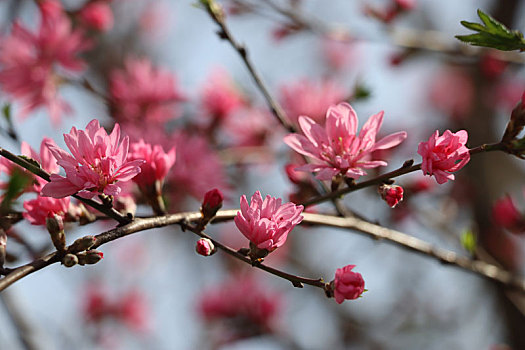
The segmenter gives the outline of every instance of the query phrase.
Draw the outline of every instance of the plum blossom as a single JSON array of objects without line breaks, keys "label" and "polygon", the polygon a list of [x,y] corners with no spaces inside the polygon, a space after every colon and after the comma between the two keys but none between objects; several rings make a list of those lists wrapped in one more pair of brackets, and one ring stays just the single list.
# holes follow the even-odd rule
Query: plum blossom
[{"label": "plum blossom", "polygon": [[333,282],[333,290],[335,299],[338,304],[340,304],[345,300],[353,300],[358,298],[364,291],[364,287],[365,285],[364,280],[361,274],[351,270],[356,266],[354,265],[347,265],[346,267],[340,268],[336,270],[335,278]]},{"label": "plum blossom", "polygon": [[84,62],[76,56],[89,47],[90,42],[84,38],[82,31],[73,29],[70,20],[64,12],[59,2],[55,1],[44,1],[40,4],[41,18],[38,33],[33,33],[27,29],[19,22],[14,22],[11,34],[1,39],[0,48],[0,85],[4,92],[22,103],[21,118],[25,117],[32,111],[42,106],[46,107],[53,122],[57,123],[63,113],[71,111],[69,105],[58,96],[58,89],[63,79],[56,73],[56,68],[77,72],[84,69]]},{"label": "plum blossom", "polygon": [[68,211],[70,203],[70,199],[68,197],[59,199],[55,198],[38,196],[36,199],[29,200],[24,202],[23,206],[26,211],[23,213],[23,217],[29,221],[33,225],[46,225],[46,218],[51,217],[58,216],[62,219],[64,219]]},{"label": "plum blossom", "polygon": [[88,3],[80,10],[79,17],[81,21],[87,26],[99,31],[105,32],[113,27],[114,21],[113,13],[111,8],[107,1],[93,1]]},{"label": "plum blossom", "polygon": [[228,117],[244,105],[244,98],[239,89],[235,85],[228,73],[222,69],[216,69],[212,73],[202,91],[201,101],[204,111],[214,119],[224,119]]},{"label": "plum blossom", "polygon": [[246,332],[242,332],[243,328],[253,329],[255,327],[259,332],[264,333],[271,332],[274,327],[274,322],[281,308],[281,296],[273,292],[267,290],[264,285],[259,283],[251,277],[245,276],[240,276],[224,282],[204,292],[200,297],[198,307],[199,312],[205,321],[209,322],[218,321],[222,323],[240,320],[241,322],[232,324],[232,328],[238,331],[239,335]]},{"label": "plum blossom", "polygon": [[468,139],[468,135],[467,131],[463,130],[453,133],[449,130],[445,131],[441,137],[437,129],[434,134],[432,134],[427,142],[420,142],[417,151],[423,158],[421,168],[424,174],[434,176],[438,184],[446,183],[449,180],[454,180],[455,176],[451,173],[459,170],[465,166],[470,160],[470,153],[466,145]]},{"label": "plum blossom", "polygon": [[495,202],[492,209],[492,216],[496,224],[514,233],[519,233],[525,231],[525,220],[522,214],[518,210],[515,205],[514,201],[510,195],[506,195]]},{"label": "plum blossom", "polygon": [[295,123],[300,116],[307,115],[318,123],[323,125],[326,111],[330,106],[339,102],[345,100],[346,90],[333,80],[327,80],[317,83],[304,79],[290,85],[281,86],[281,102],[289,118]]},{"label": "plum blossom", "polygon": [[384,111],[382,111],[370,117],[357,135],[357,128],[358,120],[355,112],[348,103],[340,103],[329,108],[326,114],[326,127],[322,127],[309,117],[299,117],[299,124],[305,136],[297,134],[291,134],[284,137],[284,142],[297,152],[320,161],[316,163],[308,164],[301,166],[296,170],[318,172],[316,178],[323,180],[331,180],[333,176],[340,175],[355,179],[367,174],[363,169],[374,168],[388,165],[385,161],[371,159],[374,151],[387,149],[397,146],[406,139],[407,133],[403,131],[391,134],[376,142],[376,136],[382,124]]},{"label": "plum blossom", "polygon": [[76,193],[85,198],[91,198],[97,194],[117,195],[121,192],[121,188],[116,182],[130,180],[141,172],[140,167],[144,162],[144,160],[127,161],[129,140],[127,136],[120,140],[120,125],[116,123],[110,135],[100,126],[98,120],[94,119],[86,126],[86,130],[77,130],[74,126],[68,134],[64,134],[64,140],[71,153],[71,155],[52,142],[47,143],[48,148],[57,160],[57,164],[64,168],[66,177],[55,174],[51,174],[51,181],[44,186],[41,195],[57,198],[65,197]]},{"label": "plum blossom", "polygon": [[186,133],[181,133],[175,136],[175,142],[177,153],[177,166],[173,168],[169,176],[171,185],[175,187],[177,196],[184,194],[188,194],[200,200],[202,199],[207,189],[212,188],[219,188],[224,189],[228,188],[226,175],[218,155],[210,146],[205,138],[195,135],[190,135]]},{"label": "plum blossom", "polygon": [[270,252],[283,245],[286,240],[288,235],[293,228],[302,221],[303,217],[301,214],[304,207],[301,205],[297,206],[290,202],[281,205],[282,200],[267,195],[264,201],[259,191],[256,191],[251,198],[251,204],[249,204],[245,195],[241,196],[240,205],[241,210],[234,219],[235,224],[243,235],[259,249],[264,249]]},{"label": "plum blossom", "polygon": [[184,96],[178,89],[174,75],[169,71],[154,67],[151,62],[145,59],[127,59],[123,70],[117,70],[113,72],[110,77],[110,90],[111,98],[114,110],[114,116],[121,121],[137,122],[146,120],[149,122],[163,122],[178,116],[178,111],[177,106],[180,101],[184,100]]},{"label": "plum blossom", "polygon": [[429,102],[438,110],[455,120],[460,120],[468,117],[473,107],[474,95],[474,84],[471,78],[465,71],[455,68],[448,68],[438,72],[432,79],[429,91]]},{"label": "plum blossom", "polygon": [[157,181],[162,182],[175,162],[176,158],[176,154],[175,147],[173,147],[166,153],[160,145],[153,145],[146,142],[142,139],[137,142],[131,143],[128,156],[128,161],[143,160],[146,162],[141,165],[141,171],[132,180],[140,186],[148,186],[153,184]]}]

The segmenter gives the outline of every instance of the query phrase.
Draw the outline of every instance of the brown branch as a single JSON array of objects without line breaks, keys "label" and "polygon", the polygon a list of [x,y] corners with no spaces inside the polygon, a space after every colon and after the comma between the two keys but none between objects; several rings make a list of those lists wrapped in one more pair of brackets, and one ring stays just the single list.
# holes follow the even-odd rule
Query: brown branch
[{"label": "brown branch", "polygon": [[[0,155],[8,159],[18,165],[28,170],[34,174],[40,177],[49,182],[50,180],[50,175],[44,170],[40,167],[30,162],[25,159],[10,152],[0,147]],[[116,220],[121,224],[126,224],[130,222],[131,218],[121,214],[112,207],[107,206],[96,202],[90,199],[86,199],[81,197],[77,195],[73,195],[73,197],[87,205]]]},{"label": "brown branch", "polygon": [[[356,218],[347,217],[345,218],[327,215],[304,213],[303,223],[356,230],[376,240],[383,240],[405,249],[476,274],[515,290],[521,293],[525,293],[525,283],[524,279],[494,265],[479,260],[475,260],[448,250],[436,247],[422,240],[401,232],[393,230]],[[195,222],[201,218],[201,212],[185,212],[181,213],[149,218],[136,218],[129,224],[107,231],[96,236],[96,244],[92,247],[94,248],[134,233],[154,228],[177,224],[184,228],[196,229],[190,223]],[[55,252],[28,264],[11,270],[6,277],[0,280],[0,291],[22,278],[47,266],[60,261],[59,253]],[[290,281],[297,287],[302,283],[322,288],[326,285],[322,279],[312,279],[291,275],[262,264],[256,264],[255,267]],[[212,240],[216,246],[228,254],[247,263],[252,264],[251,260],[232,249],[214,240],[202,232],[195,230],[198,235]],[[219,211],[213,222],[222,222],[231,220],[237,215],[238,209]]]},{"label": "brown branch", "polygon": [[[386,173],[365,181],[360,182],[332,192],[330,192],[321,196],[313,198],[303,203],[302,204],[306,207],[326,201],[361,189],[375,185],[379,185],[389,180],[402,175],[422,169],[421,168],[421,163],[412,166],[413,160],[408,160],[399,168],[393,171]],[[484,144],[475,148],[470,149],[470,154],[473,155],[485,152],[496,151],[504,151],[504,146],[500,143],[496,143],[494,144]]]}]

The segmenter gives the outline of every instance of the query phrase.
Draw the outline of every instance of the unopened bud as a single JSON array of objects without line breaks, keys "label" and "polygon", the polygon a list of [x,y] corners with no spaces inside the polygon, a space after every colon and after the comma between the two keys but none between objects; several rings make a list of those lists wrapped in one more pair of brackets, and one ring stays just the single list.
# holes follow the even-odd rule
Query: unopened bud
[{"label": "unopened bud", "polygon": [[57,250],[62,252],[65,251],[66,246],[66,242],[64,230],[63,220],[61,216],[54,214],[50,214],[46,219],[46,227],[50,234],[53,244]]},{"label": "unopened bud", "polygon": [[204,200],[201,207],[201,212],[204,219],[208,221],[215,216],[217,212],[222,206],[223,201],[224,197],[221,191],[217,189],[214,189],[207,192],[204,197]]},{"label": "unopened bud", "polygon": [[197,241],[196,248],[196,252],[201,255],[204,256],[209,256],[213,254],[216,250],[214,245],[212,241],[206,238],[202,238]]},{"label": "unopened bud", "polygon": [[385,200],[390,207],[393,208],[401,201],[403,200],[403,189],[401,186],[384,184],[380,186],[379,185],[378,191],[381,196],[382,199]]},{"label": "unopened bud", "polygon": [[77,254],[80,266],[81,265],[91,264],[95,264],[97,263],[101,260],[103,259],[103,253],[97,250],[91,250]]},{"label": "unopened bud", "polygon": [[79,260],[77,256],[73,254],[67,254],[63,257],[62,262],[62,264],[67,267],[72,267],[79,263]]},{"label": "unopened bud", "polygon": [[79,252],[81,252],[89,249],[96,243],[96,239],[94,236],[88,235],[90,236],[86,236],[79,238],[70,246],[69,251],[74,253]]}]

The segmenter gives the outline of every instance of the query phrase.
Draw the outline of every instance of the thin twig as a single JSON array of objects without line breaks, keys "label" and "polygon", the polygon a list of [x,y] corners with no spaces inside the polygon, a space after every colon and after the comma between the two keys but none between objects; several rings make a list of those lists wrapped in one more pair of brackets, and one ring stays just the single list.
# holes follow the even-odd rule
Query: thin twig
[{"label": "thin twig", "polygon": [[261,91],[273,113],[281,124],[290,132],[295,132],[294,125],[290,124],[282,108],[277,101],[273,98],[263,82],[261,77],[255,68],[249,57],[247,49],[235,39],[226,25],[222,11],[210,5],[205,7],[209,15],[220,28],[219,36],[223,39],[227,40],[231,45],[239,54],[259,89]]},{"label": "thin twig", "polygon": [[[355,184],[311,199],[301,204],[306,207],[326,201],[333,198],[337,198],[341,196],[370,186],[379,185],[384,182],[399,176],[412,172],[417,171],[421,169],[421,163],[412,166],[413,160],[408,160],[401,167],[393,171],[386,173],[365,181],[360,182]],[[473,155],[485,152],[496,151],[504,151],[504,146],[500,143],[496,143],[494,144],[485,144],[472,149],[470,149],[470,154]]]},{"label": "thin twig", "polygon": [[[475,260],[448,250],[436,247],[427,242],[404,233],[379,226],[357,218],[345,218],[329,215],[303,213],[303,223],[356,230],[376,240],[383,240],[405,249],[476,274],[515,290],[521,293],[525,293],[525,283],[524,279],[494,265],[479,260]],[[184,212],[170,215],[140,219],[136,218],[129,224],[107,231],[96,236],[95,248],[107,243],[137,232],[172,225],[183,225],[194,222],[201,218],[201,212]],[[0,282],[0,291],[22,278],[34,272],[59,261],[59,254],[55,252],[26,265],[11,270]],[[273,274],[293,282],[295,278],[299,282],[319,287],[325,283],[320,279],[316,280],[290,275],[267,266],[261,264],[255,266]],[[213,223],[229,221],[235,217],[239,209],[219,211]],[[237,258],[241,258],[235,251],[225,246],[222,250]],[[244,262],[252,264],[250,260],[241,255]],[[200,236],[210,238],[206,234],[199,234]],[[219,247],[221,243],[214,241]]]}]

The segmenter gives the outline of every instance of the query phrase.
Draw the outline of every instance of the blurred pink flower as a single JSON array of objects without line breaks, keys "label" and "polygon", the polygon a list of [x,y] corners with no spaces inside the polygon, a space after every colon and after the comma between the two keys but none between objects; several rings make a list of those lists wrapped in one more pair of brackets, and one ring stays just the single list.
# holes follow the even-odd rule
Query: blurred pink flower
[{"label": "blurred pink flower", "polygon": [[305,136],[297,134],[290,134],[284,138],[284,142],[297,152],[320,161],[321,163],[306,164],[296,170],[318,172],[316,178],[323,180],[331,180],[333,176],[340,174],[347,177],[356,179],[367,174],[363,169],[388,165],[384,160],[371,160],[372,152],[397,146],[406,139],[407,133],[403,131],[389,135],[376,142],[376,136],[381,126],[383,119],[383,111],[371,116],[357,135],[357,127],[358,121],[356,113],[348,103],[341,103],[328,108],[325,129],[308,117],[299,117],[299,124]]},{"label": "blurred pink flower", "polygon": [[353,300],[358,298],[364,291],[364,287],[365,285],[364,280],[361,274],[351,270],[356,266],[354,265],[348,265],[344,267],[337,269],[336,272],[334,282],[334,296],[337,303],[340,304],[345,300]]},{"label": "blurred pink flower", "polygon": [[403,200],[403,193],[404,191],[402,187],[397,185],[388,185],[384,184],[380,186],[379,187],[379,192],[381,196],[382,199],[386,201],[388,205],[392,208],[396,207],[397,204]]},{"label": "blurred pink flower", "polygon": [[306,79],[303,79],[292,84],[281,87],[281,102],[290,121],[297,123],[299,116],[308,116],[320,124],[324,124],[326,111],[330,106],[345,100],[348,96],[344,88],[339,85],[335,80],[326,80],[316,83]]},{"label": "blurred pink flower", "polygon": [[115,317],[126,325],[131,329],[135,331],[142,332],[147,331],[149,323],[148,318],[149,312],[146,300],[143,294],[137,290],[131,290],[118,297],[113,307]]},{"label": "blurred pink flower", "polygon": [[290,231],[303,220],[301,214],[304,207],[301,205],[297,206],[290,202],[281,205],[282,200],[267,195],[264,201],[259,191],[256,191],[251,198],[250,206],[245,195],[242,196],[240,202],[240,211],[234,219],[236,225],[242,234],[259,249],[264,249],[271,252],[284,244]]},{"label": "blurred pink flower", "polygon": [[166,176],[176,160],[176,154],[175,147],[173,147],[166,153],[160,145],[153,145],[145,142],[142,139],[138,142],[131,143],[127,161],[142,160],[146,162],[140,166],[141,170],[132,180],[140,186],[148,186],[153,184],[157,181],[163,182]]},{"label": "blurred pink flower", "polygon": [[84,63],[77,55],[88,48],[90,44],[81,31],[72,29],[71,21],[62,10],[59,2],[51,1],[43,1],[40,6],[42,16],[38,33],[34,34],[28,30],[18,22],[14,22],[11,34],[2,39],[0,47],[0,85],[5,92],[22,103],[23,107],[20,114],[22,118],[35,109],[42,106],[46,107],[53,122],[57,123],[62,113],[71,111],[69,105],[58,97],[58,88],[63,78],[56,73],[56,68],[61,68],[72,71],[80,71],[84,69]]},{"label": "blurred pink flower", "polygon": [[215,69],[207,80],[201,92],[201,102],[204,110],[211,119],[224,119],[228,117],[243,106],[244,102],[244,98],[241,92],[237,87],[227,71],[223,69]]},{"label": "blurred pink flower", "polygon": [[94,2],[89,2],[80,10],[79,17],[82,23],[96,30],[104,32],[112,28],[113,27],[114,19],[112,9],[107,1],[92,1]]},{"label": "blurred pink flower", "polygon": [[[274,322],[277,315],[281,308],[281,299],[279,294],[268,291],[265,285],[257,283],[252,277],[236,277],[238,278],[228,280],[223,283],[203,292],[199,299],[198,309],[202,317],[208,322],[218,321],[220,323],[229,322],[233,322],[231,329],[237,332],[237,336],[241,337],[244,328],[252,329],[252,334],[254,326],[257,330],[256,333],[268,333],[272,331],[274,327]],[[224,339],[227,341],[233,339]]]},{"label": "blurred pink flower", "polygon": [[23,217],[33,225],[46,225],[46,218],[58,215],[64,220],[69,208],[70,201],[69,197],[57,199],[55,198],[39,196],[35,199],[24,201],[23,206],[26,211],[23,213]]},{"label": "blurred pink flower", "polygon": [[[323,58],[332,69],[339,71],[349,66],[355,60],[357,55],[356,50],[356,42],[352,41],[352,39],[346,37],[336,38],[331,38],[327,37],[322,42],[322,50]],[[341,101],[344,97],[329,104],[333,104]],[[302,115],[309,115],[306,113]]]},{"label": "blurred pink flower", "polygon": [[114,110],[114,116],[120,121],[128,121],[136,123],[155,122],[161,122],[178,117],[178,103],[184,100],[184,95],[178,90],[174,74],[166,70],[154,67],[150,61],[145,59],[127,59],[125,63],[124,69],[113,71],[110,76],[110,92]]},{"label": "blurred pink flower", "polygon": [[223,126],[227,134],[227,140],[229,144],[238,147],[242,147],[263,146],[267,139],[271,136],[276,134],[276,122],[274,117],[267,110],[259,108],[249,108],[251,107],[242,109],[228,118],[222,126]]},{"label": "blurred pink flower", "polygon": [[[57,173],[59,169],[54,158],[46,145],[47,142],[52,141],[50,138],[44,138],[41,143],[40,150],[40,154],[33,150],[27,142],[22,141],[21,146],[21,154],[38,162],[43,169],[49,173]],[[41,188],[48,182],[41,178],[20,167],[6,158],[0,156],[0,173],[4,172],[9,176],[13,176],[15,168],[22,171],[33,179],[28,185],[27,191],[32,191],[40,194]],[[0,182],[0,188],[5,188],[6,184]]]},{"label": "blurred pink flower", "polygon": [[449,130],[445,131],[441,137],[437,129],[427,142],[420,142],[417,151],[423,158],[421,168],[425,175],[431,175],[435,176],[436,180],[440,185],[450,180],[454,180],[455,176],[451,173],[459,170],[469,162],[470,158],[470,153],[466,145],[468,139],[468,135],[467,131],[463,130],[453,133]]},{"label": "blurred pink flower", "polygon": [[57,164],[64,168],[66,172],[66,178],[56,174],[51,174],[51,181],[42,188],[42,195],[57,198],[65,197],[76,193],[85,198],[90,198],[100,193],[108,195],[118,195],[121,190],[117,182],[130,180],[140,172],[140,167],[144,162],[144,160],[127,161],[129,142],[128,136],[120,142],[120,126],[116,123],[112,132],[109,136],[104,128],[100,127],[98,120],[94,119],[86,126],[86,130],[77,130],[74,126],[68,134],[64,134],[64,140],[72,155],[60,148],[53,142],[48,142],[47,145],[53,155],[57,160]]},{"label": "blurred pink flower", "polygon": [[462,119],[468,117],[472,109],[474,100],[474,85],[469,75],[462,70],[449,68],[440,71],[433,77],[430,83],[429,98],[432,105],[437,109],[453,119]]},{"label": "blurred pink flower", "polygon": [[514,233],[524,232],[525,228],[525,220],[522,214],[517,209],[511,196],[507,195],[495,201],[492,210],[492,216],[495,222],[502,227]]},{"label": "blurred pink flower", "polygon": [[177,153],[177,166],[172,169],[169,177],[171,186],[175,188],[175,196],[189,194],[201,201],[208,188],[218,188],[225,189],[229,188],[226,175],[220,159],[215,151],[211,148],[206,139],[200,136],[181,133],[175,136],[175,142]]}]

